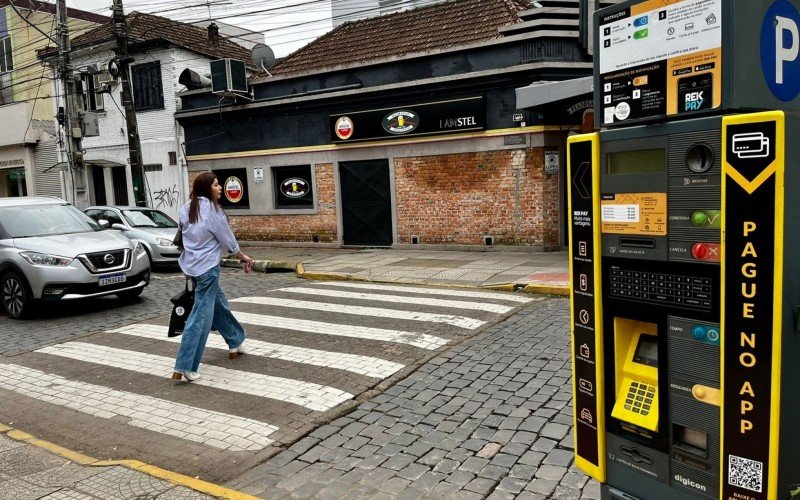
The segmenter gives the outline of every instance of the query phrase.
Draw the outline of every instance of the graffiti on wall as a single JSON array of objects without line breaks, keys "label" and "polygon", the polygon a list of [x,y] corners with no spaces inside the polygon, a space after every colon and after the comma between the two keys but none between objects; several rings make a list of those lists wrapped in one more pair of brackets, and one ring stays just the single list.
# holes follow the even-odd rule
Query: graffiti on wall
[{"label": "graffiti on wall", "polygon": [[172,208],[178,204],[179,194],[177,189],[177,185],[172,185],[174,186],[158,190],[153,193],[153,198],[156,203],[155,208],[167,207]]}]

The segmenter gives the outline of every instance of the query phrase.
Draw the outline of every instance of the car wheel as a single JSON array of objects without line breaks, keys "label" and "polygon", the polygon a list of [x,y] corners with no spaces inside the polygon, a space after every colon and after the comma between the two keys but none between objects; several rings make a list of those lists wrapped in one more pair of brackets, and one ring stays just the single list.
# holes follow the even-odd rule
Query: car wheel
[{"label": "car wheel", "polygon": [[8,272],[0,280],[0,300],[5,311],[11,318],[18,319],[22,318],[28,315],[30,311],[31,297],[25,279],[15,272]]},{"label": "car wheel", "polygon": [[117,297],[123,300],[132,300],[140,296],[144,290],[145,287],[141,287],[133,290],[128,290],[123,292],[117,293]]}]

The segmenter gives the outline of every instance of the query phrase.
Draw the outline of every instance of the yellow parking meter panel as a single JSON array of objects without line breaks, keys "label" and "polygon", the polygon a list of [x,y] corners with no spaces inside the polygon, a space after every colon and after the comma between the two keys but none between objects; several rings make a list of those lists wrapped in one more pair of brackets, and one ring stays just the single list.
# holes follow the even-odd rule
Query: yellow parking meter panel
[{"label": "yellow parking meter panel", "polygon": [[658,388],[658,339],[654,332],[657,330],[657,325],[615,318],[614,324],[615,346],[616,352],[620,354],[616,362],[616,370],[617,388],[616,397],[611,416],[627,424],[654,432],[658,430],[658,413],[659,409]]},{"label": "yellow parking meter panel", "polygon": [[573,415],[576,465],[589,475],[601,482],[605,482],[605,419],[603,370],[604,364],[603,350],[601,293],[598,215],[599,208],[598,137],[596,133],[570,137],[568,141],[568,204],[571,222],[569,227],[571,292],[570,296],[571,315],[573,383],[573,399],[576,407]]},{"label": "yellow parking meter panel", "polygon": [[725,116],[722,121],[723,159],[722,320],[722,426],[721,481],[723,498],[777,499],[778,452],[780,431],[783,286],[783,243],[785,119],[782,111]]}]

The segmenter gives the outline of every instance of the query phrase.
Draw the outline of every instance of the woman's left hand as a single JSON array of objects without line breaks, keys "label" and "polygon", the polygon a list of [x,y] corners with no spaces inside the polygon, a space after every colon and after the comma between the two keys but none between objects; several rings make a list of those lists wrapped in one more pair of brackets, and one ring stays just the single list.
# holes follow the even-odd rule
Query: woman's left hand
[{"label": "woman's left hand", "polygon": [[248,264],[252,265],[254,260],[245,254],[240,250],[236,255],[237,258],[242,262],[248,263]]}]

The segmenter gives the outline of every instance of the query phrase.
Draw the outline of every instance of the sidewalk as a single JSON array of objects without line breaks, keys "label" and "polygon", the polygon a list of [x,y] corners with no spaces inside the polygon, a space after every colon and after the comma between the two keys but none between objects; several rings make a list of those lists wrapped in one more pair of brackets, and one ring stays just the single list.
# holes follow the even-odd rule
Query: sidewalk
[{"label": "sidewalk", "polygon": [[[294,248],[261,246],[256,243],[242,243],[242,250],[257,262],[253,268],[260,271],[279,270],[294,270],[301,277],[320,280],[350,280],[500,289],[561,295],[567,295],[569,281],[567,251],[557,252],[481,251],[415,250],[381,249],[334,249]],[[235,261],[224,264],[228,266],[239,266]]]},{"label": "sidewalk", "polygon": [[53,500],[102,500],[117,499],[202,500],[216,498],[247,500],[255,498],[249,495],[168,471],[136,461],[102,461],[36,438],[28,434],[0,424],[0,500],[48,499]]}]

